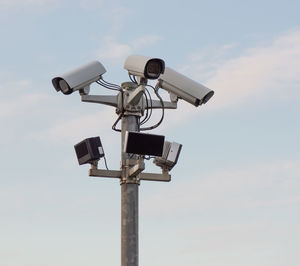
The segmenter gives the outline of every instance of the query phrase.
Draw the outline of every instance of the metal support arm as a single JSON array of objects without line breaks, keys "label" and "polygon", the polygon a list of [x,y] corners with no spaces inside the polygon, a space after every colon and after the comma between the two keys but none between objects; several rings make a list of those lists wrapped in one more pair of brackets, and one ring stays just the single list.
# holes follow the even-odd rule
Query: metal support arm
[{"label": "metal support arm", "polygon": [[115,107],[118,107],[118,95],[113,96],[109,95],[110,96],[104,95],[82,95],[81,97],[81,101],[84,102],[96,103],[103,104]]},{"label": "metal support arm", "polygon": [[128,175],[129,177],[134,176],[136,176],[142,172],[145,168],[145,163],[143,161],[139,161],[139,162],[130,168],[129,167]]},{"label": "metal support arm", "polygon": [[158,181],[167,182],[171,181],[171,176],[167,171],[163,171],[162,174],[148,173],[141,173],[138,175],[138,179],[140,180],[153,181]]},{"label": "metal support arm", "polygon": [[114,178],[118,178],[120,179],[122,175],[122,171],[113,170],[109,170],[95,169],[91,168],[89,171],[89,176],[102,177]]},{"label": "metal support arm", "polygon": [[[167,109],[177,109],[177,102],[165,102],[164,100],[163,104],[164,102],[164,108]],[[149,105],[148,108],[158,109],[162,108],[162,105],[160,101],[156,100],[152,100],[152,105]]]},{"label": "metal support arm", "polygon": [[[158,181],[167,182],[171,181],[171,176],[167,171],[163,171],[162,174],[152,173],[143,173],[141,172],[145,169],[145,165],[144,162],[139,162],[139,163],[131,167],[128,172],[128,177],[135,176],[137,176],[138,180],[154,181]],[[89,176],[100,177],[114,178],[118,178],[121,179],[122,175],[122,171],[118,170],[107,170],[99,169],[92,167],[89,171]]]}]

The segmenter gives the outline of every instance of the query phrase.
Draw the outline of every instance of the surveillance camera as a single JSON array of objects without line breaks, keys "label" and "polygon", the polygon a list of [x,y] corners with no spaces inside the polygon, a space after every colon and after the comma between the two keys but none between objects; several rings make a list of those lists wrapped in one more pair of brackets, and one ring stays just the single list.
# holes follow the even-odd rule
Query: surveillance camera
[{"label": "surveillance camera", "polygon": [[61,91],[63,94],[67,95],[72,93],[77,90],[82,90],[88,87],[92,83],[100,79],[101,77],[106,71],[104,67],[99,61],[94,61],[75,69],[63,74],[63,75],[56,77],[52,79],[52,83],[54,87],[57,91]]},{"label": "surveillance camera", "polygon": [[200,105],[205,103],[213,96],[214,92],[206,87],[181,74],[170,68],[166,67],[164,74],[160,76],[159,81],[159,87],[164,89],[182,99],[196,106],[196,107]]},{"label": "surveillance camera", "polygon": [[132,55],[128,57],[127,58],[125,62],[124,67],[129,73],[130,74],[148,79],[157,79],[163,72],[164,74],[165,64],[163,60],[158,58],[152,58],[139,55]]},{"label": "surveillance camera", "polygon": [[163,152],[161,157],[155,157],[154,161],[153,161],[155,164],[163,169],[167,169],[169,171],[175,166],[178,160],[182,147],[182,145],[178,143],[165,141],[164,143]]}]

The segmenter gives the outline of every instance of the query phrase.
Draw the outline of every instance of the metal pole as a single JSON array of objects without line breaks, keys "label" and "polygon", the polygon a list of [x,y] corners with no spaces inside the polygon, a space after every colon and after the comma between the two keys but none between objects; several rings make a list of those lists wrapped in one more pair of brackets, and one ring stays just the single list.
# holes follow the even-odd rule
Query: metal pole
[{"label": "metal pole", "polygon": [[139,117],[134,115],[125,115],[122,119],[122,138],[121,145],[122,153],[122,169],[121,192],[121,266],[138,266],[138,187],[139,185],[135,178],[136,177],[126,177],[126,172],[128,171],[129,167],[134,165],[136,161],[136,157],[129,158],[128,154],[123,151],[124,147],[125,131],[139,131],[138,125],[138,121]]}]

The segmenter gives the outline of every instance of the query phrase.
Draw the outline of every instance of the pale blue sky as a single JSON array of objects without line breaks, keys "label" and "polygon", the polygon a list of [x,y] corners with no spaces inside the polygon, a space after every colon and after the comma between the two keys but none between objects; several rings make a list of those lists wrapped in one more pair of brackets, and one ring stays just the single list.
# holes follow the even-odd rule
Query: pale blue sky
[{"label": "pale blue sky", "polygon": [[[167,65],[204,84],[215,91],[215,95],[206,105],[196,108],[181,101],[177,110],[168,110],[162,126],[154,131],[182,144],[183,148],[179,163],[172,171],[172,181],[168,183],[142,182],[140,189],[140,265],[175,266],[189,265],[224,266],[282,266],[299,264],[300,228],[300,158],[299,146],[300,124],[299,90],[300,78],[300,1],[119,1],[93,0],[71,1],[45,0],[0,0],[0,90],[1,151],[0,194],[0,266],[45,266],[120,265],[120,187],[117,180],[88,178],[88,166],[78,166],[72,145],[87,137],[101,135],[110,169],[118,169],[120,160],[120,135],[110,129],[116,118],[113,108],[94,104],[81,103],[78,95],[63,96],[53,89],[51,80],[54,76],[92,60],[100,60],[107,69],[105,80],[120,83],[129,79],[123,67],[125,57],[134,53],[163,58]],[[94,85],[91,91],[96,94],[109,93]],[[155,169],[149,164],[148,169]]]}]

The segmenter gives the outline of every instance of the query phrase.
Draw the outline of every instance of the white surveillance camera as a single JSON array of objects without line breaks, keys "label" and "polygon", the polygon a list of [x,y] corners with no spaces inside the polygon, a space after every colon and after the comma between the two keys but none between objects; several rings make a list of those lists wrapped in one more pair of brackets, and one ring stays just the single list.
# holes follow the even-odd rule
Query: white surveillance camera
[{"label": "white surveillance camera", "polygon": [[158,85],[162,88],[182,99],[192,104],[197,107],[198,106],[205,103],[213,96],[214,92],[208,88],[185,76],[170,68],[166,67],[164,74],[160,76]]},{"label": "white surveillance camera", "polygon": [[169,171],[175,166],[178,160],[182,147],[182,145],[178,143],[165,141],[164,143],[163,152],[161,157],[155,157],[154,161],[153,162],[158,166]]},{"label": "white surveillance camera", "polygon": [[96,61],[92,61],[92,62],[70,71],[52,79],[52,83],[54,87],[57,91],[61,91],[63,94],[67,95],[72,93],[77,90],[83,90],[89,87],[90,84],[100,79],[101,77],[106,71],[104,67],[100,62]]},{"label": "white surveillance camera", "polygon": [[129,74],[137,76],[148,79],[157,79],[163,72],[164,74],[165,64],[163,60],[158,58],[152,58],[144,56],[138,55],[132,55],[128,57],[127,58],[124,65],[124,69],[128,70]]}]

